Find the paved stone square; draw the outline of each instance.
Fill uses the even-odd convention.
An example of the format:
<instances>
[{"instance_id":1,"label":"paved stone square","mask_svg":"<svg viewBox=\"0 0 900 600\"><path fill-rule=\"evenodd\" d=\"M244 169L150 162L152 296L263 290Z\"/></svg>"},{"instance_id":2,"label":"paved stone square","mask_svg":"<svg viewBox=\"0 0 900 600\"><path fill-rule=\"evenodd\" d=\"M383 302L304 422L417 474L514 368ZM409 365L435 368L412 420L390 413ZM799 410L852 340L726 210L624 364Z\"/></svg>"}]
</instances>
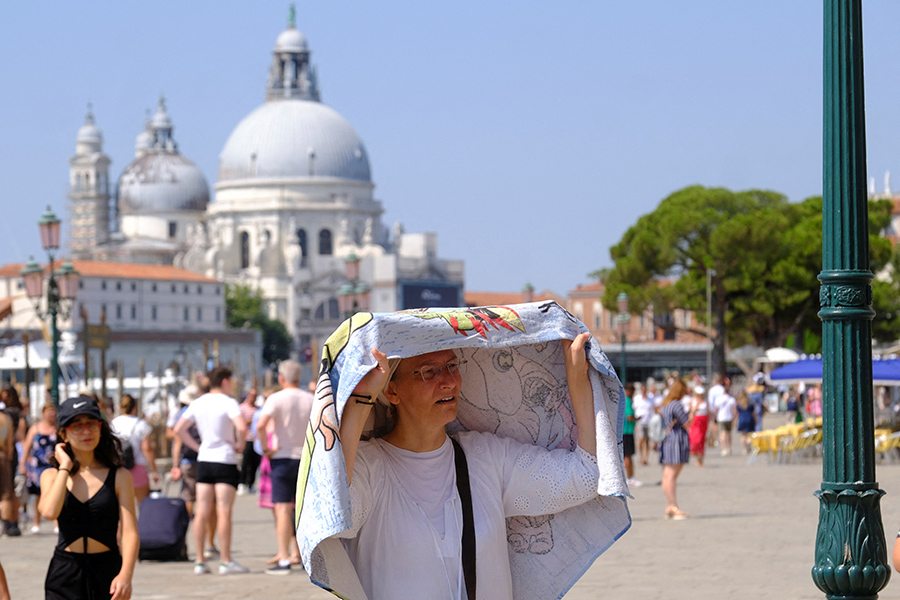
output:
<instances>
[{"instance_id":1,"label":"paved stone square","mask_svg":"<svg viewBox=\"0 0 900 600\"><path fill-rule=\"evenodd\" d=\"M646 484L634 490L631 504L633 527L603 555L565 597L569 600L592 600L599 598L663 599L788 598L799 600L824 598L810 579L819 502L812 496L821 481L821 464L771 465L765 458L749 468L740 454L727 457L709 455L706 468L686 467L679 480L679 504L692 515L685 521L664 521L664 501L659 482L661 471L659 466L638 466L637 477ZM257 508L254 495L236 498L234 557L253 571L245 575L192 575L192 563L138 563L134 583L134 599L200 598L283 598L323 600L334 597L311 584L304 573L297 572L283 578L265 575L265 559L275 553L274 528L271 511ZM13 600L43 599L43 580L56 538L45 523L44 534L0 539L0 558L8 576ZM889 552L900 523L900 464L883 464L877 470L880 485L887 493L881 503ZM900 583L892 579L880 598L900 598Z\"/></svg>"}]
</instances>

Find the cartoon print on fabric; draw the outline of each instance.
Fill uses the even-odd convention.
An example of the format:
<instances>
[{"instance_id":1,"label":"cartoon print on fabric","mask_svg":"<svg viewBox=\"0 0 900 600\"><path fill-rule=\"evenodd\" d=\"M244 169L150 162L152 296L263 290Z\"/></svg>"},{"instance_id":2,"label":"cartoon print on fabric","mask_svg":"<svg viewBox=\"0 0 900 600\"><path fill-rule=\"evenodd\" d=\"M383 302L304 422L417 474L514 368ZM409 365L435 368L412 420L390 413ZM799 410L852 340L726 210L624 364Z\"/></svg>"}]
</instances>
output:
<instances>
[{"instance_id":1,"label":"cartoon print on fabric","mask_svg":"<svg viewBox=\"0 0 900 600\"><path fill-rule=\"evenodd\" d=\"M360 312L352 316L343 322L328 339L323 346L322 357L319 375L330 372L340 354L349 342L351 335L356 331L364 327L373 320L373 314L369 312Z\"/></svg>"},{"instance_id":2,"label":"cartoon print on fabric","mask_svg":"<svg viewBox=\"0 0 900 600\"><path fill-rule=\"evenodd\" d=\"M550 522L553 518L553 514L533 517L525 516L510 517L507 521L507 537L510 547L515 553L522 554L527 553L541 555L549 553L553 548L553 536Z\"/></svg>"},{"instance_id":3,"label":"cartoon print on fabric","mask_svg":"<svg viewBox=\"0 0 900 600\"><path fill-rule=\"evenodd\" d=\"M296 492L295 526L299 524L300 516L304 505L303 501L308 482L313 453L318 443L316 433L320 435L326 452L331 451L335 446L339 430L335 399L333 393L329 374L337 358L347 345L353 333L368 325L373 319L372 313L365 312L356 314L342 323L323 345L322 358L313 406L307 431L299 473Z\"/></svg>"},{"instance_id":4,"label":"cartoon print on fabric","mask_svg":"<svg viewBox=\"0 0 900 600\"><path fill-rule=\"evenodd\" d=\"M491 326L495 329L505 328L511 331L518 330L525 333L525 327L515 310L505 306L489 306L447 311L431 312L427 309L418 309L404 312L422 319L441 318L448 322L456 333L467 336L469 331L474 331L486 338Z\"/></svg>"},{"instance_id":5,"label":"cartoon print on fabric","mask_svg":"<svg viewBox=\"0 0 900 600\"><path fill-rule=\"evenodd\" d=\"M564 375L564 362L561 343L556 342L524 346L493 348L465 349L461 351L468 364L461 392L460 426L468 430L489 431L498 435L549 448L564 448L573 451L577 444L571 405L567 402L568 390Z\"/></svg>"},{"instance_id":6,"label":"cartoon print on fabric","mask_svg":"<svg viewBox=\"0 0 900 600\"><path fill-rule=\"evenodd\" d=\"M493 432L498 435L552 449L563 448L573 452L577 445L577 431L568 393L562 344L557 341L529 345L493 348L460 349L461 355L469 361L461 392L458 425L461 429ZM547 554L553 549L551 516L519 517L507 519L507 537L511 551L521 554Z\"/></svg>"}]
</instances>

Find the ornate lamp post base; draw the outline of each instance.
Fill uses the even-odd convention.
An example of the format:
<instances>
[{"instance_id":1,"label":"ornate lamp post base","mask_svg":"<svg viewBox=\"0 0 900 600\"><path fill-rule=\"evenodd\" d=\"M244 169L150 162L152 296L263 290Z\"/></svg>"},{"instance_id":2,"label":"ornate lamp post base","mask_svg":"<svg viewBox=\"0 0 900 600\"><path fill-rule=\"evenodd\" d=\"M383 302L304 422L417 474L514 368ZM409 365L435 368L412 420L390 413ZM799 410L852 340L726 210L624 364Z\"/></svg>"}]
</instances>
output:
<instances>
[{"instance_id":1,"label":"ornate lamp post base","mask_svg":"<svg viewBox=\"0 0 900 600\"><path fill-rule=\"evenodd\" d=\"M818 588L824 592L829 599L876 599L879 591L887 585L891 575L890 567L884 563L887 552L881 517L880 500L885 492L876 486L865 489L819 490L814 494L820 499L819 525L816 542L816 563L812 570L812 577Z\"/></svg>"}]
</instances>

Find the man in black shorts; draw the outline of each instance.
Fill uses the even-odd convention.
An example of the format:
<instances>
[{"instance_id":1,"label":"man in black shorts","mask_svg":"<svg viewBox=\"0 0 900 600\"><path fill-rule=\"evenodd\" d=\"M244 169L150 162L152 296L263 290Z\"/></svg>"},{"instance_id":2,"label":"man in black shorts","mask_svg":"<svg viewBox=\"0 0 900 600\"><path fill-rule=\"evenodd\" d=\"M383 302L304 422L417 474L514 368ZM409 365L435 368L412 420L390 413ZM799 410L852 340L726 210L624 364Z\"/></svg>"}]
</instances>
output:
<instances>
[{"instance_id":1,"label":"man in black shorts","mask_svg":"<svg viewBox=\"0 0 900 600\"><path fill-rule=\"evenodd\" d=\"M271 426L278 445L270 448L266 435L261 434L258 438L265 456L269 457L271 466L272 496L274 507L278 545L277 563L267 570L267 574L280 575L289 574L292 562L299 561L299 552L294 535L294 507L299 468L304 446L313 399L313 395L307 391L299 389L301 366L296 360L284 360L279 365L279 383L283 389L266 398L257 427L259 432L265 432Z\"/></svg>"},{"instance_id":2,"label":"man in black shorts","mask_svg":"<svg viewBox=\"0 0 900 600\"><path fill-rule=\"evenodd\" d=\"M218 367L209 372L210 392L192 401L175 426L175 433L181 438L184 445L198 452L194 536L198 554L193 572L198 575L210 572L203 559L202 551L207 531L211 526L212 511L216 510L221 562L218 569L221 575L248 572L247 568L231 559L232 508L239 480L238 461L246 436L246 427L237 402L231 395L232 387L232 372L224 367ZM200 445L191 437L188 431L193 423L202 438Z\"/></svg>"}]
</instances>

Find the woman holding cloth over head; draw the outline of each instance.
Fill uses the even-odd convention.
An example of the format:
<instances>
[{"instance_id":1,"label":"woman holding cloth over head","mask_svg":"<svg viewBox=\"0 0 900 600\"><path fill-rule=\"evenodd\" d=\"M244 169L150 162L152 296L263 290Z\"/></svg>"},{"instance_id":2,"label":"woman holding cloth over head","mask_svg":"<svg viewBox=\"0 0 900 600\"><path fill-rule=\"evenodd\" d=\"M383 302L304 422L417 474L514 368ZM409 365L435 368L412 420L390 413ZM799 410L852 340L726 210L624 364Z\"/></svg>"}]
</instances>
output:
<instances>
[{"instance_id":1,"label":"woman holding cloth over head","mask_svg":"<svg viewBox=\"0 0 900 600\"><path fill-rule=\"evenodd\" d=\"M576 424L578 445L574 452L567 449L552 450L473 430L449 437L444 427L456 419L465 364L452 349L388 361L386 354L372 350L378 365L364 376L351 394L341 419L340 436L349 480L353 527L340 533L367 597L371 600L406 598L451 599L478 598L513 599L506 522L507 517L537 517L559 512L597 497L598 477L594 404L585 350L589 334L583 333L572 341L562 340L566 376ZM375 401L388 402L394 414L394 428L381 438L359 442Z\"/></svg>"},{"instance_id":2,"label":"woman holding cloth over head","mask_svg":"<svg viewBox=\"0 0 900 600\"><path fill-rule=\"evenodd\" d=\"M119 441L103 418L96 404L89 396L67 399L59 408L57 437L61 442L56 445L50 468L41 473L41 498L38 508L45 519L58 521L60 535L45 581L45 597L49 600L72 600L97 599L128 600L131 596L131 583L139 546L135 514L133 481L129 472L123 468ZM121 523L121 549L116 539Z\"/></svg>"}]
</instances>

